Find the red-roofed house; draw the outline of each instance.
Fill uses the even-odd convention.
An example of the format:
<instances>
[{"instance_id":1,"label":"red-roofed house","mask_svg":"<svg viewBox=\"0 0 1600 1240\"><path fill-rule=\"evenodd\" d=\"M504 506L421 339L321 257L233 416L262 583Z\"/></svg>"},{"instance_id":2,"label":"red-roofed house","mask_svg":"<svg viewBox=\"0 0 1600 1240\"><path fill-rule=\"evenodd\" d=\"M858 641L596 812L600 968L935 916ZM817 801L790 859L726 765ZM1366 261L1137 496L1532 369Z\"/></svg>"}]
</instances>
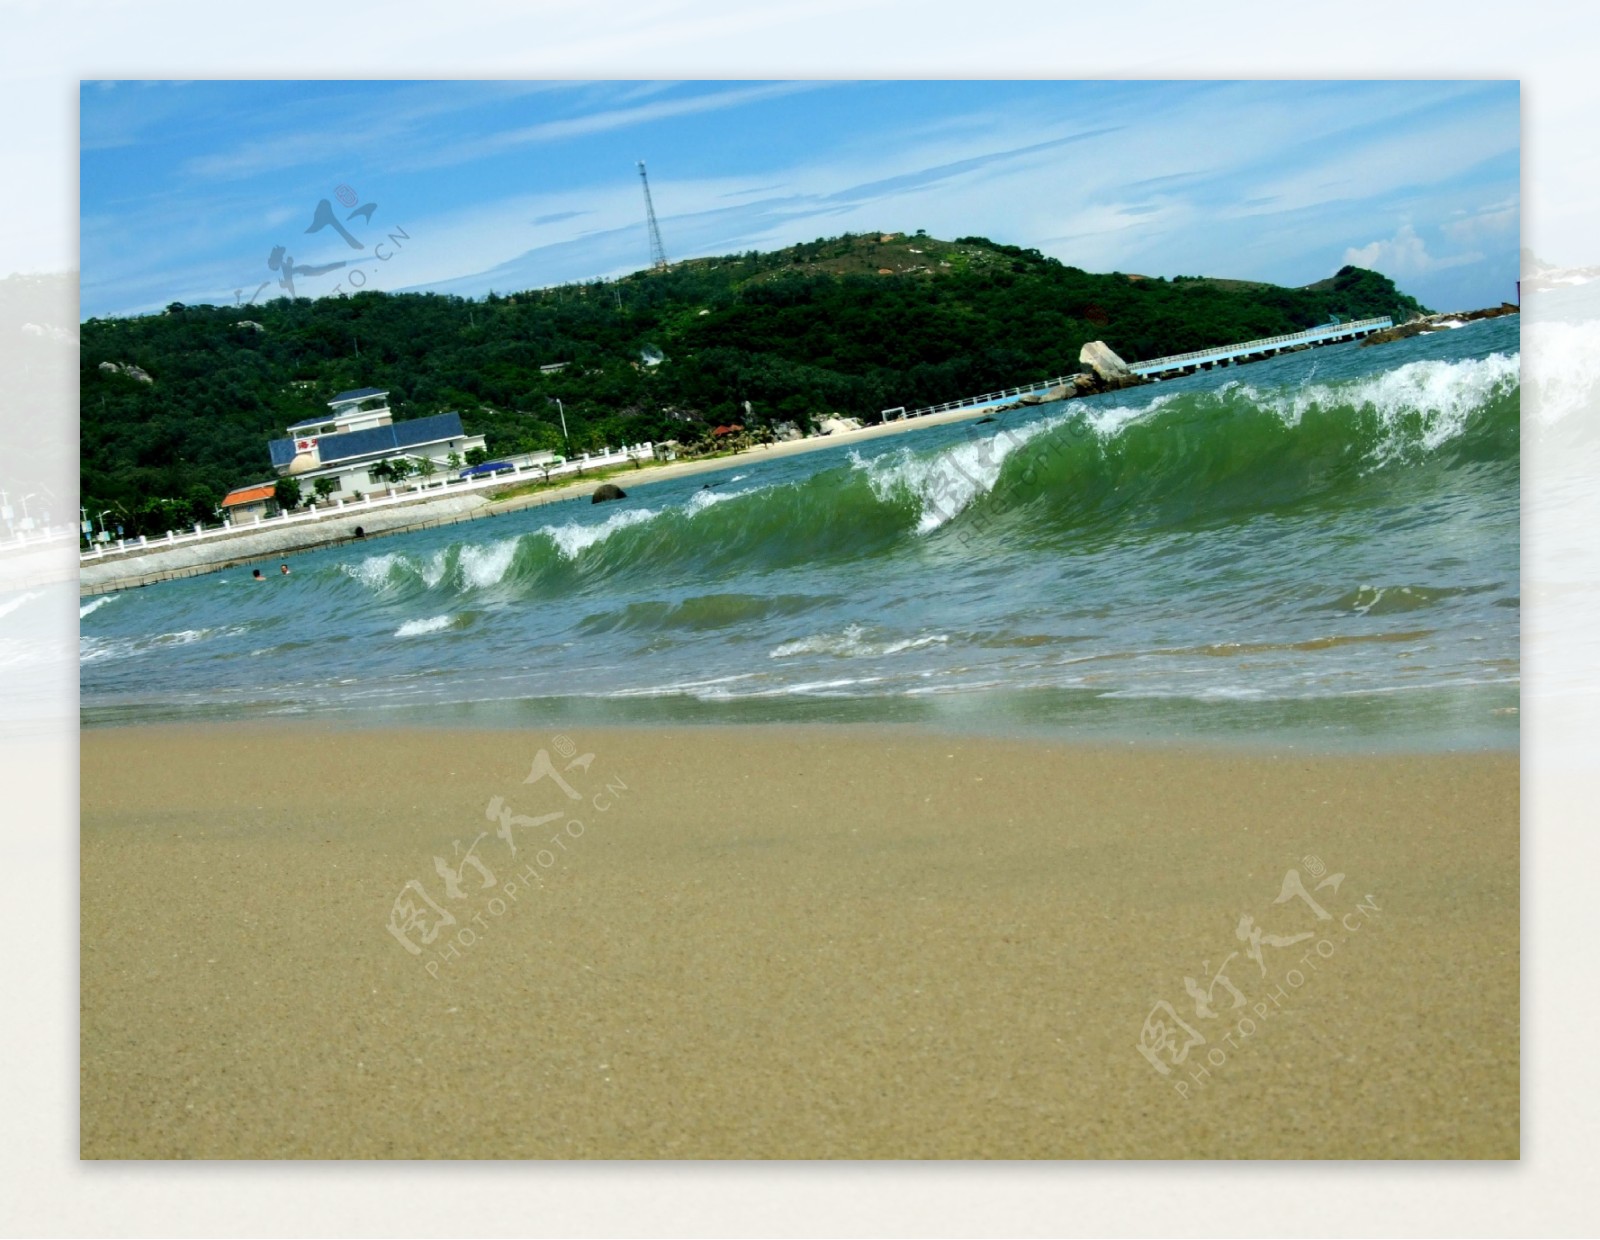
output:
<instances>
[{"instance_id":1,"label":"red-roofed house","mask_svg":"<svg viewBox=\"0 0 1600 1240\"><path fill-rule=\"evenodd\" d=\"M276 482L268 482L234 489L223 498L222 507L232 522L236 524L251 522L276 515L279 509L275 498Z\"/></svg>"}]
</instances>

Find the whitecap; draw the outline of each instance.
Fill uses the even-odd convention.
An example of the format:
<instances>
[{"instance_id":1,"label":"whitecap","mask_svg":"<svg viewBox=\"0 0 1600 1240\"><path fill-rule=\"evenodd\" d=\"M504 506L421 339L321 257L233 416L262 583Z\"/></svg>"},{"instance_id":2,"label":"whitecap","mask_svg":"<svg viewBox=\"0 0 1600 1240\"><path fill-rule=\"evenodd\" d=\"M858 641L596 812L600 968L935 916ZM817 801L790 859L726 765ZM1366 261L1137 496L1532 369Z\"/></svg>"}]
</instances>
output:
<instances>
[{"instance_id":1,"label":"whitecap","mask_svg":"<svg viewBox=\"0 0 1600 1240\"><path fill-rule=\"evenodd\" d=\"M797 683L780 687L756 691L744 696L755 698L763 698L793 696L802 696L811 694L830 695L837 695L836 691L853 687L881 683L882 677L851 678L847 677L828 680Z\"/></svg>"},{"instance_id":2,"label":"whitecap","mask_svg":"<svg viewBox=\"0 0 1600 1240\"><path fill-rule=\"evenodd\" d=\"M1379 421L1379 440L1371 452L1371 464L1381 465L1413 447L1429 453L1463 433L1472 412L1519 386L1521 355L1496 353L1483 358L1449 361L1434 359L1414 361L1369 377L1355 380L1264 391L1247 384L1227 385L1217 391L1220 399L1235 395L1277 415L1286 427L1297 428L1308 412L1333 408L1351 408L1373 413Z\"/></svg>"},{"instance_id":3,"label":"whitecap","mask_svg":"<svg viewBox=\"0 0 1600 1240\"><path fill-rule=\"evenodd\" d=\"M622 698L637 697L692 696L705 700L721 699L732 696L725 686L756 677L754 673L740 673L725 676L681 681L666 684L608 691L607 696Z\"/></svg>"},{"instance_id":4,"label":"whitecap","mask_svg":"<svg viewBox=\"0 0 1600 1240\"><path fill-rule=\"evenodd\" d=\"M391 552L365 558L354 563L340 563L340 570L348 576L371 589L387 589L391 584L391 572L398 565L413 567L410 561L401 554Z\"/></svg>"},{"instance_id":5,"label":"whitecap","mask_svg":"<svg viewBox=\"0 0 1600 1240\"><path fill-rule=\"evenodd\" d=\"M419 636L450 629L456 625L456 617L450 614L446 614L423 619L413 620L402 623L393 635L399 638Z\"/></svg>"},{"instance_id":6,"label":"whitecap","mask_svg":"<svg viewBox=\"0 0 1600 1240\"><path fill-rule=\"evenodd\" d=\"M595 525L582 525L575 523L557 527L545 527L538 531L551 540L566 559L574 559L586 549L608 538L617 531L652 520L659 514L654 510L641 508L615 512L603 522Z\"/></svg>"},{"instance_id":7,"label":"whitecap","mask_svg":"<svg viewBox=\"0 0 1600 1240\"><path fill-rule=\"evenodd\" d=\"M427 561L416 570L421 578L425 586L431 589L439 585L444 578L449 566L448 549L441 549L432 553Z\"/></svg>"},{"instance_id":8,"label":"whitecap","mask_svg":"<svg viewBox=\"0 0 1600 1240\"><path fill-rule=\"evenodd\" d=\"M513 562L519 543L518 539L512 538L495 542L487 546L470 545L462 547L459 560L460 573L464 584L470 588L487 588L501 581Z\"/></svg>"},{"instance_id":9,"label":"whitecap","mask_svg":"<svg viewBox=\"0 0 1600 1240\"><path fill-rule=\"evenodd\" d=\"M929 456L919 455L906 446L868 460L853 450L850 455L852 466L863 472L875 496L884 504L912 498L919 506L918 534L929 534L949 522L982 496L990 493L997 482L1005 459L1020 446L1063 423L1063 418L1036 421L952 445Z\"/></svg>"},{"instance_id":10,"label":"whitecap","mask_svg":"<svg viewBox=\"0 0 1600 1240\"><path fill-rule=\"evenodd\" d=\"M694 494L684 505L685 512L692 516L716 504L746 493L742 491L732 492L721 492L710 489L702 489Z\"/></svg>"},{"instance_id":11,"label":"whitecap","mask_svg":"<svg viewBox=\"0 0 1600 1240\"><path fill-rule=\"evenodd\" d=\"M87 635L80 636L79 663L98 662L144 655L154 650L197 643L211 639L236 636L246 632L248 625L226 625L182 630L145 637L104 638Z\"/></svg>"},{"instance_id":12,"label":"whitecap","mask_svg":"<svg viewBox=\"0 0 1600 1240\"><path fill-rule=\"evenodd\" d=\"M852 623L839 633L818 634L780 644L769 653L769 659L783 659L803 655L828 655L844 658L882 656L949 642L946 634L931 634L885 642L869 640L864 627Z\"/></svg>"}]
</instances>

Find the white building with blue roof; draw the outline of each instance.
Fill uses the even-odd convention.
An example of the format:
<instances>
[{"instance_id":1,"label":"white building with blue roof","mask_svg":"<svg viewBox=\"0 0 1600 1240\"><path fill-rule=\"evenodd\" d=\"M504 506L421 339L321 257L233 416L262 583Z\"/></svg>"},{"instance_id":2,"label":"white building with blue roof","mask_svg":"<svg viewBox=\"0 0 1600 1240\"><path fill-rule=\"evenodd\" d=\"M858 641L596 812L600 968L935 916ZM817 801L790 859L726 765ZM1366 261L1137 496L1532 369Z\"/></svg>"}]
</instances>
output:
<instances>
[{"instance_id":1,"label":"white building with blue roof","mask_svg":"<svg viewBox=\"0 0 1600 1240\"><path fill-rule=\"evenodd\" d=\"M387 402L388 392L375 388L363 388L339 393L329 403L330 415L297 422L287 428L288 437L269 441L271 464L280 477L295 477L309 493L319 478L330 478L338 484L328 495L334 499L370 494L389 485L384 477L373 475L372 470L383 462L403 458L419 463L425 460L441 471L450 468L452 455L462 460L470 450L486 448L483 435L466 436L458 413L450 412L395 423Z\"/></svg>"}]
</instances>

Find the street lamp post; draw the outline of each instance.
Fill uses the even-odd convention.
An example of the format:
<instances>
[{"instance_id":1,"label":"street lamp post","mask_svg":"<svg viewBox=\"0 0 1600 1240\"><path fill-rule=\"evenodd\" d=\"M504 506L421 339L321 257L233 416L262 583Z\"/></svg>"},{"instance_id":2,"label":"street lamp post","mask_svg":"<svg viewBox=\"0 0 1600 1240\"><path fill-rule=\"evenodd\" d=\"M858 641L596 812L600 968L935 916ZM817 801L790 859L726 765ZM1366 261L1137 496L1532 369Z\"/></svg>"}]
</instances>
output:
<instances>
[{"instance_id":1,"label":"street lamp post","mask_svg":"<svg viewBox=\"0 0 1600 1240\"><path fill-rule=\"evenodd\" d=\"M571 459L570 440L564 415L564 407L560 398L547 398L547 402L552 402L557 404L563 432L563 437L567 459Z\"/></svg>"}]
</instances>

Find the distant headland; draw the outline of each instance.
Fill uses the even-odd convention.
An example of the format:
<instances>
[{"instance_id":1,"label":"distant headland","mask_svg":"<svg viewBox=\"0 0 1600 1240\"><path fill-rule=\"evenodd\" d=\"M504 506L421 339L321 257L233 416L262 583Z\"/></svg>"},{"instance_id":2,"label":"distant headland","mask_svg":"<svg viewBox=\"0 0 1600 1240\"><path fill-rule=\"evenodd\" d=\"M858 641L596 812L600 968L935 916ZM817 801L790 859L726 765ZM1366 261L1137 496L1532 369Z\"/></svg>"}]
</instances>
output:
<instances>
[{"instance_id":1,"label":"distant headland","mask_svg":"<svg viewBox=\"0 0 1600 1240\"><path fill-rule=\"evenodd\" d=\"M876 232L826 238L777 250L695 259L617 279L463 299L447 295L374 293L229 306L170 305L164 314L88 320L81 325L82 494L86 505L114 511L128 532L155 533L213 519L224 494L261 473L261 443L283 427L320 414L329 392L375 384L391 393L397 419L456 412L468 436L484 436L490 456L549 451L569 457L605 444L678 441L690 453L734 431L757 443L815 432L826 419L877 423L886 409L926 407L1075 370L1085 345L1098 341L1126 363L1302 331L1331 321L1387 316L1399 324L1429 312L1384 275L1351 266L1301 289L1224 278L1089 272L1028 249L968 235L949 242L920 233Z\"/></svg>"}]
</instances>

